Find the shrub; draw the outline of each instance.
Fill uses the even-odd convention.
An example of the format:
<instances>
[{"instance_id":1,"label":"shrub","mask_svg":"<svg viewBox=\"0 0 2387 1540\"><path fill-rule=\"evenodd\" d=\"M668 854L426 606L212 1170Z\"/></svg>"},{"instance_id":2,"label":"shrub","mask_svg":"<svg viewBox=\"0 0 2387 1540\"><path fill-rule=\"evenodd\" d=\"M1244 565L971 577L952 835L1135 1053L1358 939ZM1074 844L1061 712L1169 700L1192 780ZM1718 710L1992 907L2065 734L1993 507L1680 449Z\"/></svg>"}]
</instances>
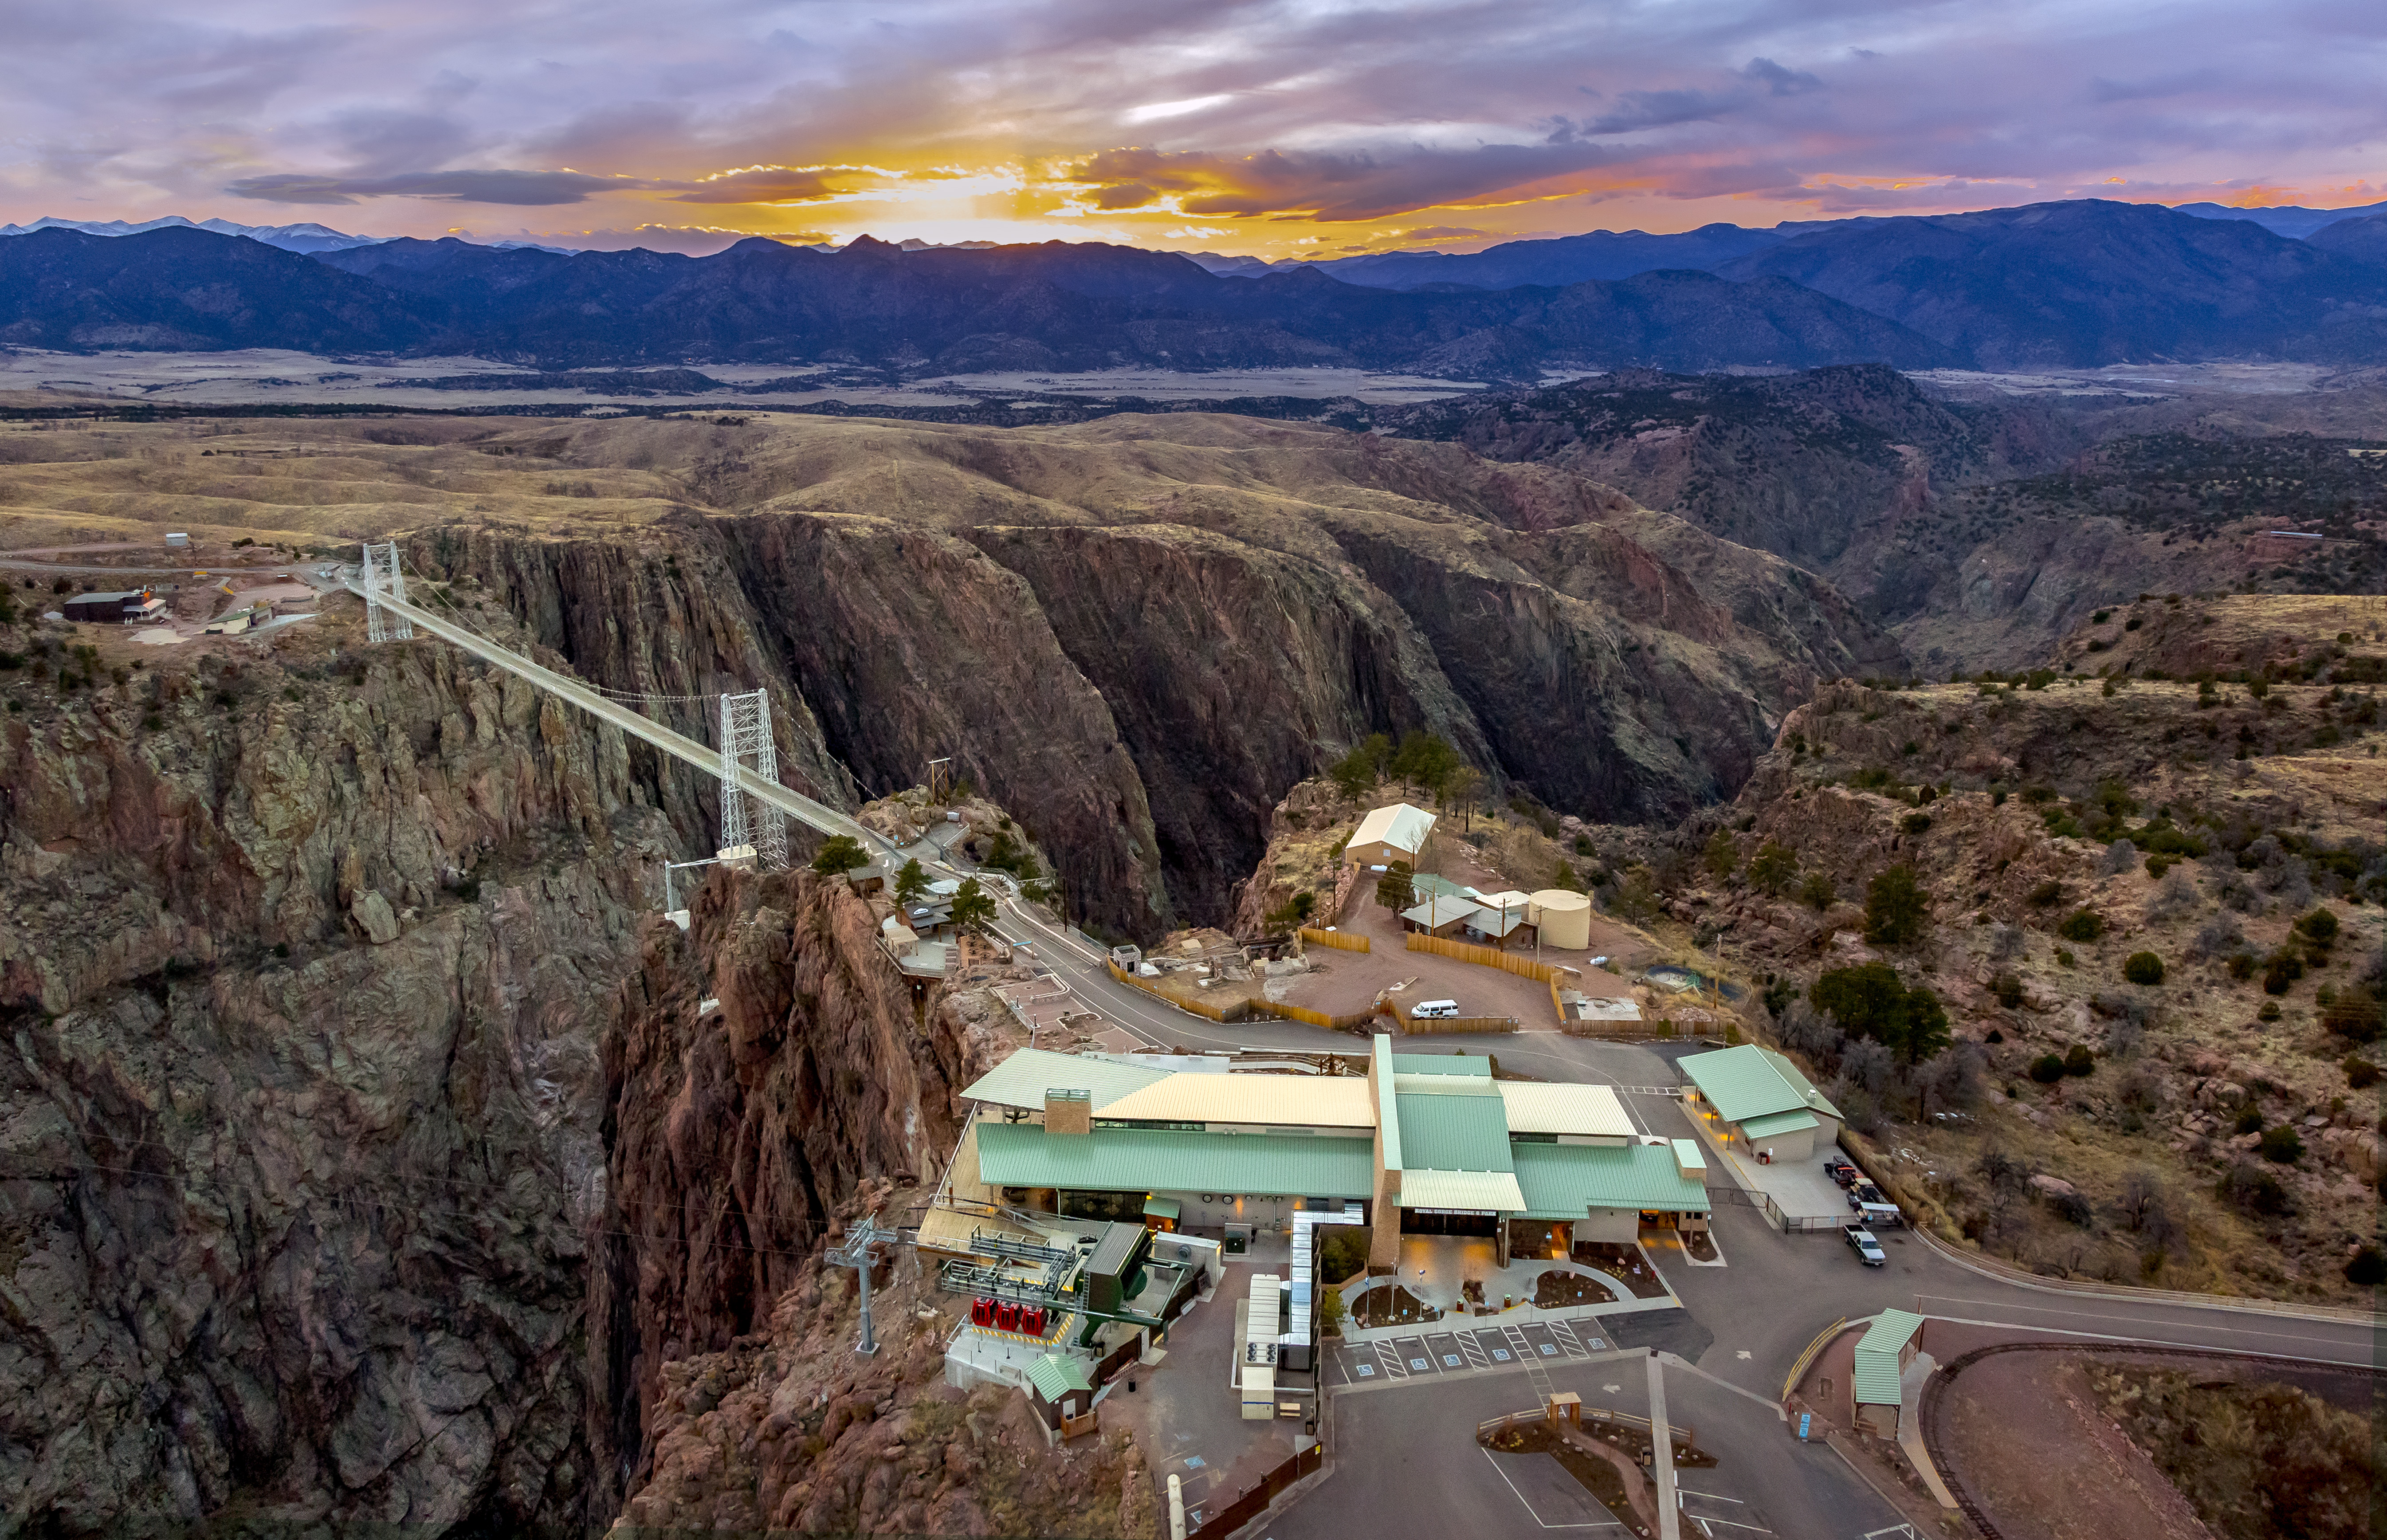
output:
<instances>
[{"instance_id":1,"label":"shrub","mask_svg":"<svg viewBox=\"0 0 2387 1540\"><path fill-rule=\"evenodd\" d=\"M2387 1256L2376 1243L2363 1243L2345 1265L2344 1275L2349 1282L2358 1287L2376 1287L2387 1281Z\"/></svg>"},{"instance_id":2,"label":"shrub","mask_svg":"<svg viewBox=\"0 0 2387 1540\"><path fill-rule=\"evenodd\" d=\"M2024 983L2014 974L2005 973L1997 976L1991 982L1991 991L2001 1005L2008 1009L2017 1008L2022 1003L2025 996Z\"/></svg>"},{"instance_id":3,"label":"shrub","mask_svg":"<svg viewBox=\"0 0 2387 1540\"><path fill-rule=\"evenodd\" d=\"M2033 1061L2028 1069L2030 1079L2042 1085L2053 1084L2065 1077L2065 1065L2062 1057L2052 1053L2043 1055Z\"/></svg>"},{"instance_id":4,"label":"shrub","mask_svg":"<svg viewBox=\"0 0 2387 1540\"><path fill-rule=\"evenodd\" d=\"M1931 815L1918 812L1905 815L1901 821L1901 830L1908 836L1918 836L1928 831L1932 825Z\"/></svg>"},{"instance_id":5,"label":"shrub","mask_svg":"<svg viewBox=\"0 0 2387 1540\"><path fill-rule=\"evenodd\" d=\"M1777 842L1769 841L1757 852L1748 869L1749 879L1754 886L1770 896L1777 897L1788 890L1797 874L1798 861L1794 852Z\"/></svg>"},{"instance_id":6,"label":"shrub","mask_svg":"<svg viewBox=\"0 0 2387 1540\"><path fill-rule=\"evenodd\" d=\"M2343 1067L2349 1089L2364 1090L2379 1082L2382 1077L2381 1067L2356 1054L2349 1054L2343 1062Z\"/></svg>"},{"instance_id":7,"label":"shrub","mask_svg":"<svg viewBox=\"0 0 2387 1540\"><path fill-rule=\"evenodd\" d=\"M2264 1125L2263 1115L2258 1107L2249 1105L2241 1111L2233 1122L2233 1134L2240 1136L2260 1132Z\"/></svg>"},{"instance_id":8,"label":"shrub","mask_svg":"<svg viewBox=\"0 0 2387 1540\"><path fill-rule=\"evenodd\" d=\"M2274 1175L2250 1163L2240 1162L2226 1174L2219 1184L2220 1196L2244 1211L2268 1217L2283 1216L2292 1211L2292 1202L2287 1191Z\"/></svg>"},{"instance_id":9,"label":"shrub","mask_svg":"<svg viewBox=\"0 0 2387 1540\"><path fill-rule=\"evenodd\" d=\"M1838 897L1837 886L1829 876L1820 871L1810 874L1800 886L1800 900L1818 912L1828 909Z\"/></svg>"},{"instance_id":10,"label":"shrub","mask_svg":"<svg viewBox=\"0 0 2387 1540\"><path fill-rule=\"evenodd\" d=\"M1983 1041L1991 1045L2002 1044L2006 1040L2001 1029L1992 1027L1985 1036Z\"/></svg>"},{"instance_id":11,"label":"shrub","mask_svg":"<svg viewBox=\"0 0 2387 1540\"><path fill-rule=\"evenodd\" d=\"M2305 1149L2300 1137L2292 1125L2283 1124L2266 1130L2260 1138L2259 1152L2265 1159L2277 1164L2292 1164L2301 1158Z\"/></svg>"},{"instance_id":12,"label":"shrub","mask_svg":"<svg viewBox=\"0 0 2387 1540\"><path fill-rule=\"evenodd\" d=\"M2095 911L2084 907L2077 910L2059 925L2058 932L2065 940L2081 942L2094 941L2102 936L2105 928L2103 916Z\"/></svg>"},{"instance_id":13,"label":"shrub","mask_svg":"<svg viewBox=\"0 0 2387 1540\"><path fill-rule=\"evenodd\" d=\"M2304 915L2296 922L2295 929L2311 940L2326 945L2334 940L2340 928L2340 922L2334 913L2325 908L2316 908Z\"/></svg>"},{"instance_id":14,"label":"shrub","mask_svg":"<svg viewBox=\"0 0 2387 1540\"><path fill-rule=\"evenodd\" d=\"M2165 966L2158 955L2151 952L2141 951L2129 955L2122 967L2125 979L2133 984L2146 986L2161 985L2165 977Z\"/></svg>"},{"instance_id":15,"label":"shrub","mask_svg":"<svg viewBox=\"0 0 2387 1540\"><path fill-rule=\"evenodd\" d=\"M2382 1032L2382 1015L2381 1005L2367 987L2355 985L2338 992L2324 1008L2321 1018L2323 1027L2333 1035L2359 1044L2378 1041Z\"/></svg>"},{"instance_id":16,"label":"shrub","mask_svg":"<svg viewBox=\"0 0 2387 1540\"><path fill-rule=\"evenodd\" d=\"M2276 996L2285 994L2295 980L2302 976L2305 966L2302 955L2290 947L2281 947L2266 962L2263 986L2267 993Z\"/></svg>"},{"instance_id":17,"label":"shrub","mask_svg":"<svg viewBox=\"0 0 2387 1540\"><path fill-rule=\"evenodd\" d=\"M2257 1019L2266 1023L2278 1021L2281 1016L2280 1007L2274 1002L2266 1002L2257 1012Z\"/></svg>"},{"instance_id":18,"label":"shrub","mask_svg":"<svg viewBox=\"0 0 2387 1540\"><path fill-rule=\"evenodd\" d=\"M2095 1061L2090 1049L2084 1044L2075 1044L2065 1054L2062 1061L2063 1071L2067 1076L2085 1077L2094 1072Z\"/></svg>"},{"instance_id":19,"label":"shrub","mask_svg":"<svg viewBox=\"0 0 2387 1540\"><path fill-rule=\"evenodd\" d=\"M2077 959L2072 952L2065 948L2058 947L2053 953L2055 961L2061 966L2066 968L2075 967Z\"/></svg>"},{"instance_id":20,"label":"shrub","mask_svg":"<svg viewBox=\"0 0 2387 1540\"><path fill-rule=\"evenodd\" d=\"M869 864L869 854L860 842L848 836L837 835L826 839L811 864L814 872L824 874L842 873Z\"/></svg>"},{"instance_id":21,"label":"shrub","mask_svg":"<svg viewBox=\"0 0 2387 1540\"><path fill-rule=\"evenodd\" d=\"M1868 886L1864 935L1869 943L1896 945L1911 943L1920 939L1927 923L1927 904L1910 866L1895 865L1876 876Z\"/></svg>"},{"instance_id":22,"label":"shrub","mask_svg":"<svg viewBox=\"0 0 2387 1540\"><path fill-rule=\"evenodd\" d=\"M2064 890L2060 879L2049 878L2034 886L2027 895L2027 903L2035 907L2048 907L2061 901Z\"/></svg>"}]
</instances>

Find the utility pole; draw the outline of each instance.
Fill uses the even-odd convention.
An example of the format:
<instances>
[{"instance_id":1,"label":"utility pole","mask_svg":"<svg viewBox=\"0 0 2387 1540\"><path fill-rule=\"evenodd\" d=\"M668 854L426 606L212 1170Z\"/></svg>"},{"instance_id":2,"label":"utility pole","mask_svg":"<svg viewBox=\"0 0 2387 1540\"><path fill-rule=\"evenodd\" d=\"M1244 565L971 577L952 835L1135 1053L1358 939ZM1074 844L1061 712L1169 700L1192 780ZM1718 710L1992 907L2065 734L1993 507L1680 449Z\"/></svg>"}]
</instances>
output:
<instances>
[{"instance_id":1,"label":"utility pole","mask_svg":"<svg viewBox=\"0 0 2387 1540\"><path fill-rule=\"evenodd\" d=\"M831 1265L854 1269L859 1278L860 1335L855 1351L862 1356L875 1356L877 1352L871 1309L871 1271L878 1260L873 1249L878 1245L896 1242L901 1238L895 1231L877 1226L875 1213L849 1231L844 1245L829 1248L825 1256Z\"/></svg>"}]
</instances>

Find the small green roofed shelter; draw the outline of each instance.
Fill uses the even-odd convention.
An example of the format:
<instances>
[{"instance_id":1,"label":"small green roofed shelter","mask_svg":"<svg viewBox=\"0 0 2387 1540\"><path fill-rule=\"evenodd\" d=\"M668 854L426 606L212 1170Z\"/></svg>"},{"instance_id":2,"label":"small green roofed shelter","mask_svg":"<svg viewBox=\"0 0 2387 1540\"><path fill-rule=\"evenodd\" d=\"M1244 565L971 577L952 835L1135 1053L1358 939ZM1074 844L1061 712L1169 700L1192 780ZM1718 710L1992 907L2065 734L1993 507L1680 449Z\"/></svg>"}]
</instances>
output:
<instances>
[{"instance_id":1,"label":"small green roofed shelter","mask_svg":"<svg viewBox=\"0 0 2387 1540\"><path fill-rule=\"evenodd\" d=\"M1769 1151L1775 1161L1804 1161L1837 1143L1842 1119L1838 1108L1783 1054L1752 1043L1685 1057L1678 1064L1690 1084L1686 1093L1686 1110L1706 1119L1710 1133L1724 1143L1739 1142L1751 1155Z\"/></svg>"},{"instance_id":2,"label":"small green roofed shelter","mask_svg":"<svg viewBox=\"0 0 2387 1540\"><path fill-rule=\"evenodd\" d=\"M1854 1346L1851 1385L1857 1424L1883 1436L1896 1436L1904 1398L1901 1374L1917 1352L1925 1319L1918 1314L1892 1308L1883 1310Z\"/></svg>"},{"instance_id":3,"label":"small green roofed shelter","mask_svg":"<svg viewBox=\"0 0 2387 1540\"><path fill-rule=\"evenodd\" d=\"M1084 1364L1073 1358L1048 1353L1036 1359L1026 1371L1032 1407L1048 1428L1061 1429L1065 1420L1084 1416L1091 1410L1092 1384Z\"/></svg>"}]
</instances>

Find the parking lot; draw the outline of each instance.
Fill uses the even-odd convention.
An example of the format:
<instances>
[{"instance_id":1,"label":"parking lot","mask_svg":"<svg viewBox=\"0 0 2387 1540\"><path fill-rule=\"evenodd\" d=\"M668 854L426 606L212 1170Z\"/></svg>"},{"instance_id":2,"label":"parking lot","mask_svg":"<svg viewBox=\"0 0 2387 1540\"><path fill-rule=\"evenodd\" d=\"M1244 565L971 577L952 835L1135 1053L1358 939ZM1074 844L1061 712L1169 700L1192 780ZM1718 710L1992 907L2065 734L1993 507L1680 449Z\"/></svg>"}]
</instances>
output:
<instances>
[{"instance_id":1,"label":"parking lot","mask_svg":"<svg viewBox=\"0 0 2387 1540\"><path fill-rule=\"evenodd\" d=\"M1581 1396L1585 1406L1647 1416L1648 1348L1596 1347L1576 1321L1571 1342L1554 1329L1525 1327L1517 1335L1486 1327L1394 1340L1347 1366L1355 1378L1345 1382L1338 1361L1332 1415L1335 1464L1320 1487L1264 1526L1271 1540L1341 1540L1355 1534L1387 1540L1468 1534L1509 1535L1556 1530L1630 1533L1547 1455L1496 1455L1476 1443L1477 1423L1537 1405L1536 1379ZM1677 1473L1684 1533L1719 1540L1761 1540L1769 1535L1859 1538L1900 1523L1899 1516L1827 1448L1800 1442L1776 1407L1668 1356L1662 1362L1670 1423L1691 1430L1698 1446L1719 1457L1713 1469L1686 1468ZM1529 1347L1543 1374L1469 1372L1504 1349L1515 1359Z\"/></svg>"},{"instance_id":2,"label":"parking lot","mask_svg":"<svg viewBox=\"0 0 2387 1540\"><path fill-rule=\"evenodd\" d=\"M1420 1332L1418 1335L1337 1345L1329 1357L1328 1388L1383 1383L1462 1371L1523 1367L1529 1361L1557 1364L1584 1359L1616 1345L1602 1334L1606 1329L1594 1319Z\"/></svg>"}]
</instances>

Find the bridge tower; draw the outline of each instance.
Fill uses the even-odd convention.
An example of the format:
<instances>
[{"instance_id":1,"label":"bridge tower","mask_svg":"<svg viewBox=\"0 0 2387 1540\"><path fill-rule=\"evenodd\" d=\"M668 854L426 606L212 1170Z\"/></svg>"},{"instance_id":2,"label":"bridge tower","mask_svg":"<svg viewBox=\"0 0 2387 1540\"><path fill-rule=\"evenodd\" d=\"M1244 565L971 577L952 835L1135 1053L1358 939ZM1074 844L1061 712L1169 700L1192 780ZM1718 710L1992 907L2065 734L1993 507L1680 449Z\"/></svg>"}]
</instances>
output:
<instances>
[{"instance_id":1,"label":"bridge tower","mask_svg":"<svg viewBox=\"0 0 2387 1540\"><path fill-rule=\"evenodd\" d=\"M778 809L756 800L750 815L749 799L741 782L741 771L768 784L777 785L776 752L766 691L759 689L747 694L723 694L720 702L721 851L726 853L749 845L763 866L773 869L785 867L788 858L785 816Z\"/></svg>"},{"instance_id":2,"label":"bridge tower","mask_svg":"<svg viewBox=\"0 0 2387 1540\"><path fill-rule=\"evenodd\" d=\"M402 604L407 599L395 539L379 545L368 542L363 545L363 587L368 612L368 636L371 642L412 639L412 624L401 613L392 613L384 607L381 597L384 593Z\"/></svg>"}]
</instances>

